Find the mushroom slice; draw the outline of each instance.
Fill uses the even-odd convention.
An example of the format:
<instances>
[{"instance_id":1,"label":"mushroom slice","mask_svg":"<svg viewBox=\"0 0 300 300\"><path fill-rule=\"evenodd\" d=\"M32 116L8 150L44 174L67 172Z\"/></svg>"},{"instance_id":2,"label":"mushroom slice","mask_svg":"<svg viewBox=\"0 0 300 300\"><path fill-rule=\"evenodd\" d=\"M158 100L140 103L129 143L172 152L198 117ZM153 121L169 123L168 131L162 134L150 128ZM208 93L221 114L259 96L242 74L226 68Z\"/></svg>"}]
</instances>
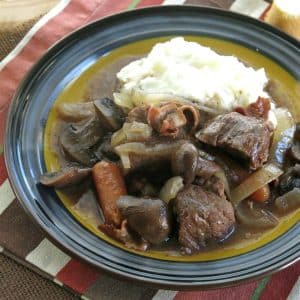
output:
<instances>
[{"instance_id":1,"label":"mushroom slice","mask_svg":"<svg viewBox=\"0 0 300 300\"><path fill-rule=\"evenodd\" d=\"M62 103L58 105L56 109L59 116L59 117L65 121L70 122L78 122L83 120L89 118L93 117L95 114L95 108L93 102L82 102L80 103Z\"/></svg>"},{"instance_id":2,"label":"mushroom slice","mask_svg":"<svg viewBox=\"0 0 300 300\"><path fill-rule=\"evenodd\" d=\"M198 152L196 148L192 143L186 142L176 149L172 154L171 159L171 163L172 171L174 175L182 176L183 179L185 184L189 184L193 182L195 178L196 174L198 159Z\"/></svg>"},{"instance_id":3,"label":"mushroom slice","mask_svg":"<svg viewBox=\"0 0 300 300\"><path fill-rule=\"evenodd\" d=\"M275 199L275 205L279 212L282 213L286 213L294 210L300 208L300 188L294 188L294 189L279 197Z\"/></svg>"},{"instance_id":4,"label":"mushroom slice","mask_svg":"<svg viewBox=\"0 0 300 300\"><path fill-rule=\"evenodd\" d=\"M158 163L169 162L172 154L184 141L169 140L162 142L158 139L156 143L147 144L139 142L132 142L119 145L115 147L115 151L120 157L122 165L125 171L131 171L139 169L143 167L148 166L154 165ZM155 140L151 141L155 143Z\"/></svg>"},{"instance_id":5,"label":"mushroom slice","mask_svg":"<svg viewBox=\"0 0 300 300\"><path fill-rule=\"evenodd\" d=\"M94 101L94 105L96 109L96 111L101 121L102 125L111 130L116 130L120 129L124 121L125 117L123 112L122 111L111 99L107 98L103 98L103 99L96 100Z\"/></svg>"},{"instance_id":6,"label":"mushroom slice","mask_svg":"<svg viewBox=\"0 0 300 300\"><path fill-rule=\"evenodd\" d=\"M293 143L293 144L290 149L290 152L292 156L296 161L300 162L300 142L297 142Z\"/></svg>"},{"instance_id":7,"label":"mushroom slice","mask_svg":"<svg viewBox=\"0 0 300 300\"><path fill-rule=\"evenodd\" d=\"M157 198L156 199L144 198L138 198L131 196L120 196L117 204L123 218L127 220L128 227L133 231L141 236L142 239L147 241L152 244L158 244L162 242L167 238L171 231L170 217L169 215L168 208L165 202Z\"/></svg>"},{"instance_id":8,"label":"mushroom slice","mask_svg":"<svg viewBox=\"0 0 300 300\"><path fill-rule=\"evenodd\" d=\"M64 130L60 138L60 142L63 149L73 160L81 164L88 166L93 166L98 159L93 153L92 147L98 143L103 136L103 129L98 118L93 118L93 119L83 122L76 124L68 124Z\"/></svg>"},{"instance_id":9,"label":"mushroom slice","mask_svg":"<svg viewBox=\"0 0 300 300\"><path fill-rule=\"evenodd\" d=\"M63 188L71 186L76 184L82 181L86 178L88 177L91 172L91 168L73 167L67 167L55 172L48 172L42 175L40 179L40 181L43 185L50 186L57 188Z\"/></svg>"},{"instance_id":10,"label":"mushroom slice","mask_svg":"<svg viewBox=\"0 0 300 300\"><path fill-rule=\"evenodd\" d=\"M300 164L296 164L295 166L288 168L288 169L279 179L279 190L280 194L284 194L288 192L293 190L295 188L300 188Z\"/></svg>"}]
</instances>

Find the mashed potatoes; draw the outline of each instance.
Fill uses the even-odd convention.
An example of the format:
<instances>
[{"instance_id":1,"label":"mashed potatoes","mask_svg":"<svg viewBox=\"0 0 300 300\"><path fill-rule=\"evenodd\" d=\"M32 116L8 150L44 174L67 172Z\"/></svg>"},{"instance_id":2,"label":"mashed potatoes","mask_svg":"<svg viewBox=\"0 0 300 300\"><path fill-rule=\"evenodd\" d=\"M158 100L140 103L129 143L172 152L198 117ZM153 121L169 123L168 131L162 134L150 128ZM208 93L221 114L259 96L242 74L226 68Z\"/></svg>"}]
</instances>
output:
<instances>
[{"instance_id":1,"label":"mashed potatoes","mask_svg":"<svg viewBox=\"0 0 300 300\"><path fill-rule=\"evenodd\" d=\"M162 94L179 96L204 106L221 111L229 111L238 106L245 106L257 100L258 96L267 96L263 90L268 80L265 73L264 69L255 70L251 67L247 67L235 57L219 55L208 47L204 47L197 43L185 41L182 37L178 37L166 42L156 44L147 57L135 61L122 68L117 76L121 84L120 93L115 93L114 96L116 103L124 107L131 108L140 104L139 99L143 98L143 103L152 101L154 97L146 97L150 94L155 95Z\"/></svg>"}]
</instances>

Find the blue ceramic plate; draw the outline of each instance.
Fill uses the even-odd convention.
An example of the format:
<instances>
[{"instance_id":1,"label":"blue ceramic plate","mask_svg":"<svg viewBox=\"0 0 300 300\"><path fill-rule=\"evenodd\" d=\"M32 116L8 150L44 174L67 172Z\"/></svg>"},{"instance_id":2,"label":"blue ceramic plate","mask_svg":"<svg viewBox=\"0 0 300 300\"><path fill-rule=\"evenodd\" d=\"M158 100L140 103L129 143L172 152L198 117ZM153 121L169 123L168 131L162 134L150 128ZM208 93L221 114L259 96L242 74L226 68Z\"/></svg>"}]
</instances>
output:
<instances>
[{"instance_id":1,"label":"blue ceramic plate","mask_svg":"<svg viewBox=\"0 0 300 300\"><path fill-rule=\"evenodd\" d=\"M202 42L220 52L235 55L256 67L265 67L269 76L279 80L286 88L299 97L300 64L300 47L299 42L267 25L257 20L229 12L207 8L178 6L148 8L115 15L90 24L76 31L59 42L53 47L35 64L18 89L11 105L6 129L5 156L11 183L18 198L27 212L52 239L68 251L97 267L119 276L149 284L161 286L172 289L213 288L235 284L242 281L260 277L289 265L299 259L300 249L300 234L299 211L275 232L264 238L261 243L250 245L241 251L227 251L226 255L199 256L182 258L174 257L166 257L162 254L152 253L141 254L127 250L104 236L96 235L70 213L54 190L38 185L39 176L46 171L44 141L45 125L55 101L63 93L65 89L92 69L100 62L123 47L130 49L132 44L137 45L136 54L145 54L156 41L165 39L171 36L184 36L188 39ZM295 101L286 105L293 107L296 119L300 120L300 105Z\"/></svg>"}]
</instances>

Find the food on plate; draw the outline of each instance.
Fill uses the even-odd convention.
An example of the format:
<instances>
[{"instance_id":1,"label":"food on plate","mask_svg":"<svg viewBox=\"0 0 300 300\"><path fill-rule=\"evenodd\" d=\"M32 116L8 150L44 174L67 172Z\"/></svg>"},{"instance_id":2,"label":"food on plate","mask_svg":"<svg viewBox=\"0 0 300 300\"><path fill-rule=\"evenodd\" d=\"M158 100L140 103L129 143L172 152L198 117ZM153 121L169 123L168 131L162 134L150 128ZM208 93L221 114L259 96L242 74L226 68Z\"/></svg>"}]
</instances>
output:
<instances>
[{"instance_id":1,"label":"food on plate","mask_svg":"<svg viewBox=\"0 0 300 300\"><path fill-rule=\"evenodd\" d=\"M156 44L147 56L138 58L118 69L114 66L111 78L117 78L117 84L110 98L98 88L91 97L76 103L63 102L56 105L57 125L52 133L54 151L62 169L43 174L40 180L42 184L59 189L68 195L76 205L76 211L83 209L82 199L95 203L88 208L99 211L92 216L99 215L97 229L128 248L140 251L171 249L182 255L190 255L222 247L228 243L242 241L252 234L259 235L277 226L282 218L300 207L300 129L288 109L279 104L280 95L271 92L277 89L269 82L264 69L255 69L240 61L236 57L219 55L211 49L178 37L164 43Z\"/></svg>"},{"instance_id":2,"label":"food on plate","mask_svg":"<svg viewBox=\"0 0 300 300\"><path fill-rule=\"evenodd\" d=\"M292 0L274 0L271 7L265 17L265 21L269 23L274 26L275 26L298 39L300 39L300 6L298 1Z\"/></svg>"},{"instance_id":3,"label":"food on plate","mask_svg":"<svg viewBox=\"0 0 300 300\"><path fill-rule=\"evenodd\" d=\"M183 38L179 37L163 43L156 44L147 56L138 60L132 62L123 68L117 73L117 77L120 82L120 91L115 94L115 102L121 106L129 109L142 104L155 104L160 103L166 93L168 99L172 100L172 95L176 95L179 98L188 99L189 101L221 112L230 111L239 106L244 107L257 100L259 96L265 96L264 87L268 81L264 69L255 70L251 67L247 67L234 56L227 56L219 55L211 49L194 42L186 42Z\"/></svg>"}]
</instances>

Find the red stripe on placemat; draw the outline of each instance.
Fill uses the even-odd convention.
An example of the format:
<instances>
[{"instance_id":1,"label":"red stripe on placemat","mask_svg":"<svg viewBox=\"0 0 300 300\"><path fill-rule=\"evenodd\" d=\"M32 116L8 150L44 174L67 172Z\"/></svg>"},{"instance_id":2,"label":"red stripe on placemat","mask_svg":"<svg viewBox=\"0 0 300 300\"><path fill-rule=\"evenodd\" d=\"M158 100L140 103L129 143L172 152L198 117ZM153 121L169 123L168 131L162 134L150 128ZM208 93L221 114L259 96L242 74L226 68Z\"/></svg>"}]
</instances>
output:
<instances>
[{"instance_id":1,"label":"red stripe on placemat","mask_svg":"<svg viewBox=\"0 0 300 300\"><path fill-rule=\"evenodd\" d=\"M287 299L287 297L294 285L300 275L300 262L299 262L284 270L273 275L271 279L266 286L260 298L260 300L271 300L269 299L283 300Z\"/></svg>"},{"instance_id":2,"label":"red stripe on placemat","mask_svg":"<svg viewBox=\"0 0 300 300\"><path fill-rule=\"evenodd\" d=\"M6 115L9 103L18 85L26 73L30 68L34 62L38 60L51 45L71 31L75 29L86 21L90 15L103 1L83 1L71 1L70 3L63 11L53 18L45 25L40 29L37 32L32 38L24 47L20 53L0 72L0 112L1 116L0 123L0 144L3 144L4 120L4 114Z\"/></svg>"},{"instance_id":3,"label":"red stripe on placemat","mask_svg":"<svg viewBox=\"0 0 300 300\"><path fill-rule=\"evenodd\" d=\"M143 0L135 7L139 8L146 7L146 6L150 6L159 5L163 3L163 0Z\"/></svg>"},{"instance_id":4,"label":"red stripe on placemat","mask_svg":"<svg viewBox=\"0 0 300 300\"><path fill-rule=\"evenodd\" d=\"M3 153L0 157L0 185L2 185L2 184L7 178L8 177L6 168L5 165L4 157Z\"/></svg>"},{"instance_id":5,"label":"red stripe on placemat","mask_svg":"<svg viewBox=\"0 0 300 300\"><path fill-rule=\"evenodd\" d=\"M124 10L128 8L128 7L132 2L132 0L113 1L109 0L106 0L101 3L101 7L98 7L94 12L88 19L87 21L89 22L94 21L96 20L112 14L117 13Z\"/></svg>"},{"instance_id":6,"label":"red stripe on placemat","mask_svg":"<svg viewBox=\"0 0 300 300\"><path fill-rule=\"evenodd\" d=\"M79 260L71 259L67 264L56 276L57 279L67 286L79 293L82 294L91 286L100 275L100 273L94 268L85 263L81 263Z\"/></svg>"},{"instance_id":7,"label":"red stripe on placemat","mask_svg":"<svg viewBox=\"0 0 300 300\"><path fill-rule=\"evenodd\" d=\"M214 300L218 299L223 300L233 300L250 299L251 296L256 287L257 283L256 282L252 282L252 283L245 284L238 286L230 288L226 288L217 290L188 292L178 292L174 298L174 300Z\"/></svg>"}]
</instances>

